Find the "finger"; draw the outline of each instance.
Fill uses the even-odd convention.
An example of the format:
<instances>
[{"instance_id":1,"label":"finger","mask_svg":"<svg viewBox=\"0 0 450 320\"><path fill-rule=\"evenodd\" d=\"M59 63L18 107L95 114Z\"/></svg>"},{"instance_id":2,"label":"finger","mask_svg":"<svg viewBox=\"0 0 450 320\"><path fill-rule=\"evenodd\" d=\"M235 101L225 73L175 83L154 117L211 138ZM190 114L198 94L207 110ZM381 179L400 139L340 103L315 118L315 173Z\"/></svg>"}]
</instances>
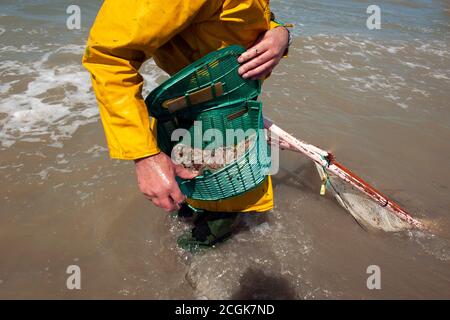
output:
<instances>
[{"instance_id":1,"label":"finger","mask_svg":"<svg viewBox=\"0 0 450 320\"><path fill-rule=\"evenodd\" d=\"M241 76L244 78L259 79L269 74L273 69L276 64L273 58L262 65L252 70L251 70Z\"/></svg>"},{"instance_id":2,"label":"finger","mask_svg":"<svg viewBox=\"0 0 450 320\"><path fill-rule=\"evenodd\" d=\"M149 199L155 206L160 207L161 207L161 204L158 198L151 198L147 197L147 199Z\"/></svg>"},{"instance_id":3,"label":"finger","mask_svg":"<svg viewBox=\"0 0 450 320\"><path fill-rule=\"evenodd\" d=\"M196 177L199 173L196 171L194 171L187 169L180 165L176 165L178 166L175 166L175 174L181 178L184 179L192 179Z\"/></svg>"},{"instance_id":4,"label":"finger","mask_svg":"<svg viewBox=\"0 0 450 320\"><path fill-rule=\"evenodd\" d=\"M166 196L165 198L159 197L152 197L146 196L146 198L150 200L156 206L162 209L167 212L178 210L180 207L179 205L174 203L174 201L170 198Z\"/></svg>"},{"instance_id":5,"label":"finger","mask_svg":"<svg viewBox=\"0 0 450 320\"><path fill-rule=\"evenodd\" d=\"M179 209L179 205L173 201L170 197L167 196L163 198L159 198L159 207L166 211L166 212L170 212L175 211Z\"/></svg>"},{"instance_id":6,"label":"finger","mask_svg":"<svg viewBox=\"0 0 450 320\"><path fill-rule=\"evenodd\" d=\"M239 68L238 72L241 76L253 69L254 69L270 60L274 58L270 51L266 51L265 53L251 60L244 64Z\"/></svg>"},{"instance_id":7,"label":"finger","mask_svg":"<svg viewBox=\"0 0 450 320\"><path fill-rule=\"evenodd\" d=\"M268 47L262 42L250 48L239 57L238 60L239 63L243 63L252 59L262 54L268 50Z\"/></svg>"},{"instance_id":8,"label":"finger","mask_svg":"<svg viewBox=\"0 0 450 320\"><path fill-rule=\"evenodd\" d=\"M170 194L170 197L173 199L174 203L179 204L183 203L185 201L186 197L181 191L179 187L177 186L176 185Z\"/></svg>"},{"instance_id":9,"label":"finger","mask_svg":"<svg viewBox=\"0 0 450 320\"><path fill-rule=\"evenodd\" d=\"M155 197L148 194L149 193L141 192L144 197L149 200L153 202L153 201L155 198Z\"/></svg>"}]
</instances>

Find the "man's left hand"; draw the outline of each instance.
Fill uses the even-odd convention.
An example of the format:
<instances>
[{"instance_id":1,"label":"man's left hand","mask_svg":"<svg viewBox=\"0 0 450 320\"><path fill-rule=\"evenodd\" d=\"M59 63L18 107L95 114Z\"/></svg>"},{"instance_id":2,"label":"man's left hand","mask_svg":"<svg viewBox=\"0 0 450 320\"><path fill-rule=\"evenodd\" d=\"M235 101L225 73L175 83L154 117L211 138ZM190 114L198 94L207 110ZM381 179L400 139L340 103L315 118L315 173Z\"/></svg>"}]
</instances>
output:
<instances>
[{"instance_id":1,"label":"man's left hand","mask_svg":"<svg viewBox=\"0 0 450 320\"><path fill-rule=\"evenodd\" d=\"M287 29L283 27L277 27L267 31L259 37L255 45L242 54L238 59L238 62L242 64L238 71L238 72L243 78L258 79L267 77L279 62L283 56L288 46L289 36Z\"/></svg>"}]
</instances>

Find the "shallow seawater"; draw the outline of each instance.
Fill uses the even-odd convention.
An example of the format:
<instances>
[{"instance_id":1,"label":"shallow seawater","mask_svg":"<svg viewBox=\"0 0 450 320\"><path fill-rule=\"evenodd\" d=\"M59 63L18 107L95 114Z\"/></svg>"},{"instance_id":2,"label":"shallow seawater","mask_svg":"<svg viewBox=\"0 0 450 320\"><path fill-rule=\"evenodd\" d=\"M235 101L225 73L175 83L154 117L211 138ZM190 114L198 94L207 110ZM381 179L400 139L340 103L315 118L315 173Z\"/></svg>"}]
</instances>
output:
<instances>
[{"instance_id":1,"label":"shallow seawater","mask_svg":"<svg viewBox=\"0 0 450 320\"><path fill-rule=\"evenodd\" d=\"M319 196L320 181L311 162L300 155L282 152L279 173L273 177L277 207L269 214L242 217L238 234L231 240L215 249L194 255L184 253L176 245L176 237L190 226L151 206L138 192L132 163L109 159L89 76L80 63L89 28L100 5L101 1L78 1L82 11L82 30L70 31L65 28L67 1L42 0L33 2L4 0L0 6L0 291L1 298L64 298L239 299L450 298L450 171L448 166L450 133L450 7L446 1L381 1L382 29L370 31L366 28L367 4L362 1L270 1L279 20L294 23L295 40L288 56L265 83L262 97L266 115L295 136L333 152L340 161L411 211L416 217L433 225L433 232L410 231L398 233L369 232L361 228L330 196ZM144 95L167 77L150 61L141 69L146 81ZM82 291L71 291L66 288L66 267L74 264L80 266L82 273ZM368 290L366 284L370 264L380 266L382 279L382 290Z\"/></svg>"}]
</instances>

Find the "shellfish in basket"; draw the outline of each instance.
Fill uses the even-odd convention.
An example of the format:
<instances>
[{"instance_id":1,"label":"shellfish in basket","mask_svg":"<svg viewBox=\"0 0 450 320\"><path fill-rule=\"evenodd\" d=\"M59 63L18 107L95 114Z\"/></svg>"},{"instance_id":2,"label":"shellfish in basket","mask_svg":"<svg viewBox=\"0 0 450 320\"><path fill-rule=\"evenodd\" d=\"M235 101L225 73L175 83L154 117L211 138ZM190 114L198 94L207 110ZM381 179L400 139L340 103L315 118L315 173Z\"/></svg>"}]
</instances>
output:
<instances>
[{"instance_id":1,"label":"shellfish in basket","mask_svg":"<svg viewBox=\"0 0 450 320\"><path fill-rule=\"evenodd\" d=\"M213 172L218 170L239 159L249 150L255 140L256 135L252 135L234 145L230 146L223 146L213 149L207 148L203 149L194 147L181 143L175 145L172 151L172 160L177 164L181 164L186 168L201 174L206 170Z\"/></svg>"}]
</instances>

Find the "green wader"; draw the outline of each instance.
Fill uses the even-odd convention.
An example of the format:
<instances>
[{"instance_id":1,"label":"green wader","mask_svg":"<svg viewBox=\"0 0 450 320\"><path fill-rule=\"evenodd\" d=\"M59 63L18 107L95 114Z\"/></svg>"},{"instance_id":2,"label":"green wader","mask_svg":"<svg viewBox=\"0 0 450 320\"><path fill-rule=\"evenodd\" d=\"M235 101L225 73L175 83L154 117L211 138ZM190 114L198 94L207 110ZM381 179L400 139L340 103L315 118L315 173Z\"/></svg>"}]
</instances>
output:
<instances>
[{"instance_id":1,"label":"green wader","mask_svg":"<svg viewBox=\"0 0 450 320\"><path fill-rule=\"evenodd\" d=\"M214 246L216 244L224 241L232 235L232 229L235 221L238 215L237 213L221 212L213 212L205 211L195 213L190 207L185 204L184 203L178 213L178 217L193 217L194 227L191 231L180 236L177 241L179 246L184 249L192 252L198 249Z\"/></svg>"}]
</instances>

